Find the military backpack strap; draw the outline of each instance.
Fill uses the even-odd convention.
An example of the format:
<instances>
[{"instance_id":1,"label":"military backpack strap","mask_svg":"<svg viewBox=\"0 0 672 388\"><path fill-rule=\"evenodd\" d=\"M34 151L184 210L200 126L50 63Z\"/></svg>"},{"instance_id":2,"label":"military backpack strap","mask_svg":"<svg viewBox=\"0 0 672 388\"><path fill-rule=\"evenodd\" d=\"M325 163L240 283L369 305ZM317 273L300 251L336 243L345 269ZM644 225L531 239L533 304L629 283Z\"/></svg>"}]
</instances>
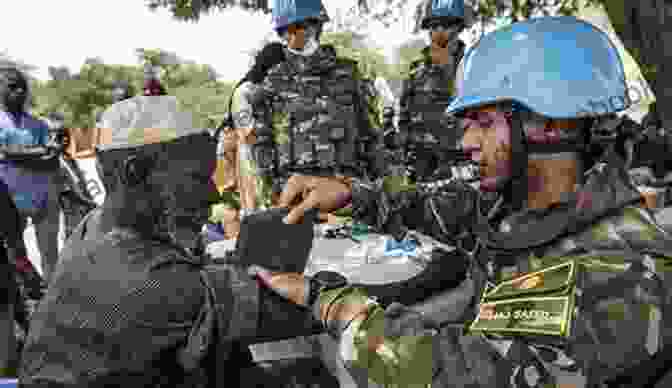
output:
<instances>
[{"instance_id":1,"label":"military backpack strap","mask_svg":"<svg viewBox=\"0 0 672 388\"><path fill-rule=\"evenodd\" d=\"M459 40L458 43L458 52L456 60L456 64L460 65L459 64L462 60L465 54L466 50L466 44L461 40Z\"/></svg>"},{"instance_id":2,"label":"military backpack strap","mask_svg":"<svg viewBox=\"0 0 672 388\"><path fill-rule=\"evenodd\" d=\"M234 122L232 108L233 99L235 98L235 94L237 90L247 79L243 78L235 84L230 95L227 114L226 118L222 122L217 128L215 134L215 138L219 139L222 131L226 128L234 128Z\"/></svg>"},{"instance_id":3,"label":"military backpack strap","mask_svg":"<svg viewBox=\"0 0 672 388\"><path fill-rule=\"evenodd\" d=\"M209 265L202 268L201 277L206 293L206 303L191 334L185 351L196 360L206 352L210 361L208 365L209 387L223 387L230 383L232 377L226 373L238 373L223 367L229 360L239 339L255 337L258 328L259 306L259 291L257 286L247 278L243 279L244 274L225 265Z\"/></svg>"},{"instance_id":4,"label":"military backpack strap","mask_svg":"<svg viewBox=\"0 0 672 388\"><path fill-rule=\"evenodd\" d=\"M227 127L233 128L234 124L232 109L232 103L237 89L246 81L254 82L258 82L266 76L272 67L285 60L284 50L281 44L276 42L265 45L255 58L255 63L245 76L241 80L237 82L233 89L229 100L227 117L220 125L217 129L216 136L219 138L220 131Z\"/></svg>"},{"instance_id":5,"label":"military backpack strap","mask_svg":"<svg viewBox=\"0 0 672 388\"><path fill-rule=\"evenodd\" d=\"M207 287L212 296L216 310L216 320L220 328L225 329L224 337L219 340L229 341L236 339L256 337L259 314L259 288L257 284L251 281L244 271L235 271L227 265L209 265L204 268L203 272Z\"/></svg>"}]
</instances>

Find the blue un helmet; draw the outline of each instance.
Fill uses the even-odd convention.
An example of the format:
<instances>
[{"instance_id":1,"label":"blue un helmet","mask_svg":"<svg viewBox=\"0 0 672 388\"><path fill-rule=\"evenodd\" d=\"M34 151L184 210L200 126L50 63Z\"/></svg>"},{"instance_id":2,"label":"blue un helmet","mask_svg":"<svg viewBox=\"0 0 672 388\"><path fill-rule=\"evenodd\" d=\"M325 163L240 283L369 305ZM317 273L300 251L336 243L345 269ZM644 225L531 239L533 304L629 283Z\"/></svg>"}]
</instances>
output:
<instances>
[{"instance_id":1,"label":"blue un helmet","mask_svg":"<svg viewBox=\"0 0 672 388\"><path fill-rule=\"evenodd\" d=\"M432 22L441 21L448 24L457 24L464 23L465 17L465 7L464 0L429 0L426 5L425 14L421 22L421 29L429 29Z\"/></svg>"},{"instance_id":2,"label":"blue un helmet","mask_svg":"<svg viewBox=\"0 0 672 388\"><path fill-rule=\"evenodd\" d=\"M458 69L456 79L456 97L445 112L458 115L468 109L505 101L553 119L569 119L596 116L623 111L630 106L623 66L617 50L606 34L590 24L568 16L558 17L543 17L512 24L484 36L465 56Z\"/></svg>"},{"instance_id":3,"label":"blue un helmet","mask_svg":"<svg viewBox=\"0 0 672 388\"><path fill-rule=\"evenodd\" d=\"M289 25L306 21L311 19L325 22L329 20L328 16L321 0L273 0L272 5L272 17L274 28L278 33L286 29Z\"/></svg>"},{"instance_id":4,"label":"blue un helmet","mask_svg":"<svg viewBox=\"0 0 672 388\"><path fill-rule=\"evenodd\" d=\"M563 151L585 152L585 144L580 138L564 141L559 144L536 144L528 140L522 124L524 111L533 112L550 119L574 119L595 117L626 110L631 104L628 94L624 70L618 51L606 34L590 24L571 17L543 17L515 23L484 36L473 48L468 51L459 66L456 77L456 96L446 110L447 114L462 115L468 110L498 103L512 103L511 128L511 179L506 183L514 208L521 208L527 195L527 162L529 154L542 154Z\"/></svg>"}]
</instances>

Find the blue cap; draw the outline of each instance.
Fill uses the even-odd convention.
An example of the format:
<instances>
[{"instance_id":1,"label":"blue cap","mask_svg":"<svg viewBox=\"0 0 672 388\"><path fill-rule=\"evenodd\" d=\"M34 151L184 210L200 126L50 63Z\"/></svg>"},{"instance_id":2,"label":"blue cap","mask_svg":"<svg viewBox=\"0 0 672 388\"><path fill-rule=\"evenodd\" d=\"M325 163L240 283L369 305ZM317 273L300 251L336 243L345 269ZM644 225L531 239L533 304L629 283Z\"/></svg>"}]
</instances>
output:
<instances>
[{"instance_id":1,"label":"blue cap","mask_svg":"<svg viewBox=\"0 0 672 388\"><path fill-rule=\"evenodd\" d=\"M456 97L445 112L451 114L460 114L466 110L500 102L513 102L524 108L550 118L563 119L596 116L623 111L630 106L623 66L618 51L605 33L590 24L569 16L537 18L513 24L486 35L471 49L466 53L458 69L456 79Z\"/></svg>"},{"instance_id":2,"label":"blue cap","mask_svg":"<svg viewBox=\"0 0 672 388\"><path fill-rule=\"evenodd\" d=\"M321 0L273 0L272 5L272 18L275 31L281 30L292 24L301 22L310 18L318 19L323 17L325 12Z\"/></svg>"},{"instance_id":3,"label":"blue cap","mask_svg":"<svg viewBox=\"0 0 672 388\"><path fill-rule=\"evenodd\" d=\"M427 29L431 20L437 18L451 18L457 21L465 19L465 7L464 0L433 0L428 4L429 8L422 20L421 26L423 29Z\"/></svg>"}]
</instances>

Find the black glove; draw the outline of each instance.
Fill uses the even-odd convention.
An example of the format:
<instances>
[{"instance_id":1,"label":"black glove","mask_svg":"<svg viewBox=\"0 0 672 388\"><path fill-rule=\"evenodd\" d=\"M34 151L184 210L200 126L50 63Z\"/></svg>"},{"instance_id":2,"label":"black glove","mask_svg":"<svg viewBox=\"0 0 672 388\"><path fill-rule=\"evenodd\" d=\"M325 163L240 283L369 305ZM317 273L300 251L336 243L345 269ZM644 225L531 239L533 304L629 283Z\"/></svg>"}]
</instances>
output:
<instances>
[{"instance_id":1,"label":"black glove","mask_svg":"<svg viewBox=\"0 0 672 388\"><path fill-rule=\"evenodd\" d=\"M258 54L256 55L254 64L250 70L249 70L244 79L253 83L261 83L270 69L279 63L283 62L286 58L282 43L274 42L268 44L262 48Z\"/></svg>"}]
</instances>

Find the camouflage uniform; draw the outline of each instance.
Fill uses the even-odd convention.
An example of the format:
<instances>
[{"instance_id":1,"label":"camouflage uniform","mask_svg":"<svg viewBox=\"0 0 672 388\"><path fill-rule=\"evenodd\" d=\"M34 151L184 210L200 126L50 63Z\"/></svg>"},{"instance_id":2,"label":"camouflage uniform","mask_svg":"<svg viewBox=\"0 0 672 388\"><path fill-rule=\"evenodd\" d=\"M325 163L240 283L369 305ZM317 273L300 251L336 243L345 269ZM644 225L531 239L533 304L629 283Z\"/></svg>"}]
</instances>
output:
<instances>
[{"instance_id":1,"label":"camouflage uniform","mask_svg":"<svg viewBox=\"0 0 672 388\"><path fill-rule=\"evenodd\" d=\"M243 146L241 152L241 176L256 176L256 207L263 208L270 206L273 189L280 190L288 175L287 168L296 168L305 174L332 176L336 175L361 176L370 168L370 164L363 161L364 155L377 140L377 130L381 127L382 113L379 99L368 81L362 80L357 62L336 56L333 47L323 45L311 57L303 57L288 52L286 61L274 67L269 73L262 84L244 83L237 94L238 116L236 124L237 128L254 128L256 137L254 146ZM261 140L262 133L273 133Z\"/></svg>"},{"instance_id":2,"label":"camouflage uniform","mask_svg":"<svg viewBox=\"0 0 672 388\"><path fill-rule=\"evenodd\" d=\"M421 58L412 63L407 79L403 82L403 86L399 110L399 126L401 133L412 137L421 138L426 147L419 147L424 149L409 150L414 153L415 165L411 166L420 176L431 174L439 166L448 166L450 161L446 159L447 153L435 152L438 149L454 148L461 137L457 122L444 114L445 109L452 99L454 78L457 65L464 54L465 46L463 42L458 41L451 56L454 60L452 64L442 65L433 65L429 53L430 47L423 48Z\"/></svg>"},{"instance_id":3,"label":"camouflage uniform","mask_svg":"<svg viewBox=\"0 0 672 388\"><path fill-rule=\"evenodd\" d=\"M544 326L540 319L534 320L521 335L532 344L564 343L569 345L564 354L574 361L574 365L564 369L558 366L558 362L545 362L545 369L561 382L609 377L645 358L663 345L672 342L672 319L669 293L671 278L672 236L659 225L650 211L642 205L642 196L629 180L621 162L611 158L607 164L599 164L589 176L586 184L575 194L568 195L566 202L550 210L509 213L499 225L503 244L491 243L479 252L483 260L490 260L494 263L499 284L539 271L572 262L577 266L576 294L577 312L571 313L572 329L568 336L552 335L541 339L532 333L535 325ZM530 350L520 341L486 340L479 335L484 321L486 326L496 322L487 318L487 309L480 308L481 323L466 335L451 327L443 328L433 344L439 355L435 361L441 365L432 385L442 387L502 387L502 381L510 381L518 366L528 367ZM460 286L438 294L412 307L426 313L437 321L448 322L464 319L463 312L469 316L471 297L478 290L479 276L472 274ZM442 207L440 198L435 198L445 223L439 230L447 229L456 233L468 226L467 218L460 216L462 208L471 208L466 204L455 204L450 209ZM425 207L424 199L410 194L410 202L399 206L411 210L403 215L405 224ZM538 290L536 297L543 293L543 288L555 282L546 278L542 285L535 285L529 290L513 290L507 300L523 296L524 292ZM556 304L532 303L531 309L561 311ZM423 232L433 234L434 227L427 217L421 224ZM508 329L520 327L520 322L504 320L500 325L509 325ZM507 340L512 339L510 330L491 329L492 334L508 334ZM534 385L530 387L554 387L558 385ZM528 387L518 382L515 387Z\"/></svg>"},{"instance_id":4,"label":"camouflage uniform","mask_svg":"<svg viewBox=\"0 0 672 388\"><path fill-rule=\"evenodd\" d=\"M491 249L486 254L500 262L510 263L500 267L501 281L512 279L515 274L523 274L572 261L578 265L579 272L584 274L577 303L578 310L573 316L573 333L568 341L571 345L568 356L577 362L580 371L561 370L556 366L547 369L553 374L584 376L588 375L599 376L612 375L623 368L647 357L647 351L652 352L672 339L668 299L670 258L672 260L672 237L658 225L650 212L642 206L640 193L621 174L618 167L605 166L591 178L581 191L564 205L543 213L530 211L514 214L506 218L500 227L510 241L541 239L548 242L526 248L524 242L514 249ZM439 386L463 386L497 387L504 380L509 380L513 369L530 361L513 350L523 342L488 341L481 338L475 330L472 335L461 336L447 329L439 338L444 359L443 370L435 384ZM562 220L575 216L580 220L576 228L558 228ZM479 316L487 321L486 313L482 308ZM493 349L503 345L505 351L498 353ZM591 325L595 334L591 336L586 325ZM532 387L550 387L556 385L528 385ZM663 278L665 287L654 279ZM532 304L538 309L550 308ZM534 337L528 334L522 334L529 339ZM600 345L593 345L596 338ZM509 321L515 328L516 322Z\"/></svg>"}]
</instances>

